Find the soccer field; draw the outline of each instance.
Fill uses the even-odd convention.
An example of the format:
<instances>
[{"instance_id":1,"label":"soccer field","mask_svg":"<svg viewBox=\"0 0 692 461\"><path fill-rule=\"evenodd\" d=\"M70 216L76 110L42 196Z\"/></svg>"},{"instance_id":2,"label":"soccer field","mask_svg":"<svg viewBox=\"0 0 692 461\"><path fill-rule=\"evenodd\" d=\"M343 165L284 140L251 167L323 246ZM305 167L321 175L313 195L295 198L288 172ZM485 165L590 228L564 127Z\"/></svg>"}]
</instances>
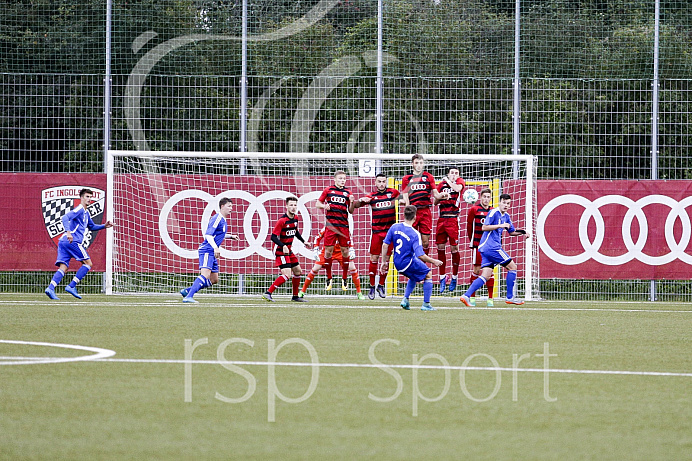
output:
<instances>
[{"instance_id":1,"label":"soccer field","mask_svg":"<svg viewBox=\"0 0 692 461\"><path fill-rule=\"evenodd\" d=\"M432 299L437 312L420 312L420 300L412 297L412 311L400 310L397 299L360 302L352 298L311 298L309 304L290 303L286 297L271 305L257 298L198 296L199 305L183 305L178 297L87 296L80 302L61 292L62 301L51 302L42 295L0 295L0 459L430 459L689 459L692 452L692 304L530 302L516 309L497 302L495 308L462 308L457 297Z\"/></svg>"}]
</instances>

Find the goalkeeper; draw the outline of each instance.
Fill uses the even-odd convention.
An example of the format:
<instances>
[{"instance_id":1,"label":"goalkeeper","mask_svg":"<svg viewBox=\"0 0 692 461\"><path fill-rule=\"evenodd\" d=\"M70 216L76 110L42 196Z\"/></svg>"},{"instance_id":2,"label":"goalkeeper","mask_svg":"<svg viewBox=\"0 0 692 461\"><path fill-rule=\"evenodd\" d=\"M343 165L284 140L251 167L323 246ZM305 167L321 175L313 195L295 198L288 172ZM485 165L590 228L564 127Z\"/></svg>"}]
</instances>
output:
<instances>
[{"instance_id":1,"label":"goalkeeper","mask_svg":"<svg viewBox=\"0 0 692 461\"><path fill-rule=\"evenodd\" d=\"M328 292L331 288L331 261L328 265L325 259L325 247L320 245L326 231L326 226L319 233L316 237L313 244L315 251L315 258L316 262L308 274L301 290L298 294L299 298L303 298L308 288L321 269L326 267L328 280L326 289ZM344 280L342 283L342 288L347 286L346 276L350 271L352 275L352 279L356 288L358 299L364 299L361 289L359 275L355 266L354 261L355 252L352 247L349 249L348 260L344 262L338 240L335 245L332 259L336 260L342 267Z\"/></svg>"}]
</instances>

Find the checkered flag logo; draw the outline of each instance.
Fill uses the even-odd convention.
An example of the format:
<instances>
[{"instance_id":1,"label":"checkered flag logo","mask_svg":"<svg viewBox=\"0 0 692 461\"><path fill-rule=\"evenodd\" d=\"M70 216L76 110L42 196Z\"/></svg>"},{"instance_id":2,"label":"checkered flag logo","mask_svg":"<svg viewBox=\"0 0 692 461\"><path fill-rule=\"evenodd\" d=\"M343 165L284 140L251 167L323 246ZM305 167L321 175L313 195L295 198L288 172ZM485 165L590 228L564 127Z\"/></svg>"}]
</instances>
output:
<instances>
[{"instance_id":1,"label":"checkered flag logo","mask_svg":"<svg viewBox=\"0 0 692 461\"><path fill-rule=\"evenodd\" d=\"M56 246L60 237L62 236L65 230L62 224L62 217L80 203L79 190L86 187L90 189L94 192L94 198L88 209L93 220L97 225L102 222L105 203L105 191L91 186L59 186L42 190L42 210L45 226L49 236ZM95 237L97 233L86 230L83 245L85 248L89 246Z\"/></svg>"}]
</instances>

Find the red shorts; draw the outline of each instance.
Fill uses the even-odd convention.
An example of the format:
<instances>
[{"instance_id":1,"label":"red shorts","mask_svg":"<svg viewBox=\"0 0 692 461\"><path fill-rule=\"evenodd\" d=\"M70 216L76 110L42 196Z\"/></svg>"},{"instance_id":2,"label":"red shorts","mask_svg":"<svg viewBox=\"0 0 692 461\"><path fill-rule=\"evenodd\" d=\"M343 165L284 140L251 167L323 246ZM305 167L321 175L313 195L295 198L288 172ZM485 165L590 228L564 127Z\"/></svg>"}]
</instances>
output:
<instances>
[{"instance_id":1,"label":"red shorts","mask_svg":"<svg viewBox=\"0 0 692 461\"><path fill-rule=\"evenodd\" d=\"M276 256L275 262L276 266L282 269L287 268L291 268L299 265L298 259L295 254L291 253L292 254L281 256Z\"/></svg>"},{"instance_id":2,"label":"red shorts","mask_svg":"<svg viewBox=\"0 0 692 461\"><path fill-rule=\"evenodd\" d=\"M458 245L459 235L459 228L458 219L455 217L440 217L437 222L436 235L435 240L436 244L445 244L449 239L449 243L452 247Z\"/></svg>"},{"instance_id":3,"label":"red shorts","mask_svg":"<svg viewBox=\"0 0 692 461\"><path fill-rule=\"evenodd\" d=\"M471 248L472 253L472 257L471 262L473 266L481 266L482 258L482 257L478 248Z\"/></svg>"},{"instance_id":4,"label":"red shorts","mask_svg":"<svg viewBox=\"0 0 692 461\"><path fill-rule=\"evenodd\" d=\"M432 233L432 217L431 208L418 208L417 211L416 219L412 227L420 232L418 233L429 235Z\"/></svg>"},{"instance_id":5,"label":"red shorts","mask_svg":"<svg viewBox=\"0 0 692 461\"><path fill-rule=\"evenodd\" d=\"M332 259L333 261L337 261L340 265L344 266L344 262L342 254L340 249L338 250L335 248L332 255ZM319 258L316 264L323 266L327 265L326 264L325 255L325 248L323 247L321 252L320 253Z\"/></svg>"},{"instance_id":6,"label":"red shorts","mask_svg":"<svg viewBox=\"0 0 692 461\"><path fill-rule=\"evenodd\" d=\"M324 236L324 246L334 246L338 240L339 245L343 247L351 247L350 232L347 227L341 228L336 228L331 226L327 226Z\"/></svg>"},{"instance_id":7,"label":"red shorts","mask_svg":"<svg viewBox=\"0 0 692 461\"><path fill-rule=\"evenodd\" d=\"M370 247L369 251L371 255L381 255L382 251L383 242L388 232L380 232L372 234ZM393 245L390 244L387 253L390 256L393 252Z\"/></svg>"}]
</instances>

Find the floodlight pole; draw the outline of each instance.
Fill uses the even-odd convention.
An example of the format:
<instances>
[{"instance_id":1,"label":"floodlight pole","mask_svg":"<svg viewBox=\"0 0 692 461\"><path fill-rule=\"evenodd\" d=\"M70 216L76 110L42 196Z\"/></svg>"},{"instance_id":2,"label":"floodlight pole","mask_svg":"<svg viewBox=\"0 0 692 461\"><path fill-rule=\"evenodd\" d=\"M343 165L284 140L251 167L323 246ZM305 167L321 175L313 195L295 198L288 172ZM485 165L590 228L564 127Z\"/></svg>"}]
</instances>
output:
<instances>
[{"instance_id":1,"label":"floodlight pole","mask_svg":"<svg viewBox=\"0 0 692 461\"><path fill-rule=\"evenodd\" d=\"M513 94L513 144L512 151L514 155L520 155L520 126L521 94L520 71L520 10L521 0L515 0L515 44L514 67ZM513 179L519 179L518 163L513 161Z\"/></svg>"}]
</instances>

